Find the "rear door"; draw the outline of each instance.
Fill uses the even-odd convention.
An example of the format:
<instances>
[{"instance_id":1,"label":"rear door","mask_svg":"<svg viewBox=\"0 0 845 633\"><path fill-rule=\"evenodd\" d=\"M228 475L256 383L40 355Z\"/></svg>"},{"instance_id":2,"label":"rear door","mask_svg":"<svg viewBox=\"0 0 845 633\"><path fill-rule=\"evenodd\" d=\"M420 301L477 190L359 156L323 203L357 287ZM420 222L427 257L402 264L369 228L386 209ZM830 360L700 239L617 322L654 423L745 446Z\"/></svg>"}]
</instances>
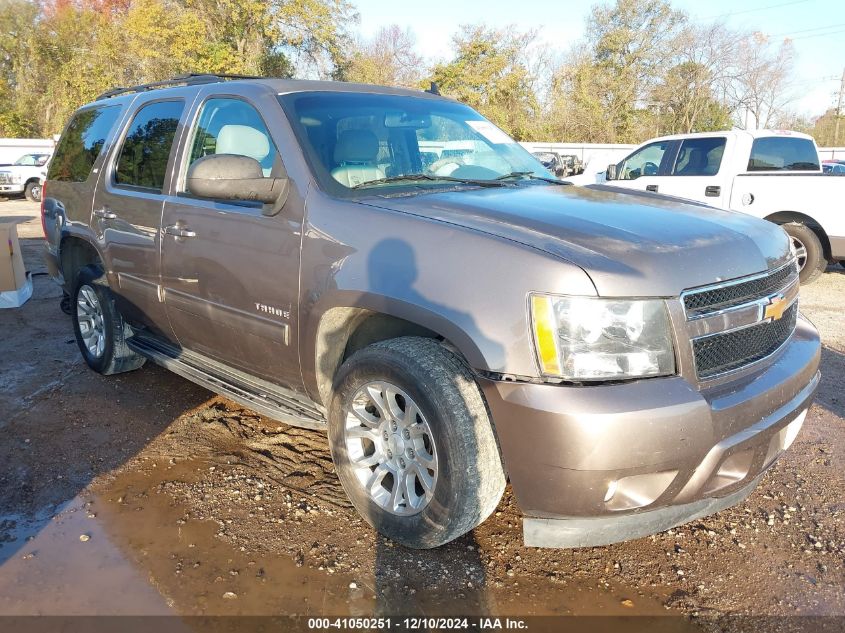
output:
<instances>
[{"instance_id":1,"label":"rear door","mask_svg":"<svg viewBox=\"0 0 845 633\"><path fill-rule=\"evenodd\" d=\"M112 136L112 132L124 111L124 104L107 102L77 111L66 127L56 148L48 173L48 185L45 189L43 207L45 236L50 246L54 251L58 248L62 233L86 233L89 224L92 207L92 192L99 175L102 154ZM74 281L67 279L68 285Z\"/></svg>"},{"instance_id":2,"label":"rear door","mask_svg":"<svg viewBox=\"0 0 845 633\"><path fill-rule=\"evenodd\" d=\"M102 246L107 268L112 276L110 280L123 314L131 323L142 326L167 339L173 339L159 284L160 220L165 197L164 188L173 158L174 141L179 135L188 104L188 94L137 102L130 120L118 140L102 174L96 191L91 226Z\"/></svg>"},{"instance_id":3,"label":"rear door","mask_svg":"<svg viewBox=\"0 0 845 633\"><path fill-rule=\"evenodd\" d=\"M621 161L617 166L617 179L609 182L610 185L644 191L658 192L662 193L662 183L666 180L665 176L669 173L677 147L677 143L669 140L660 140L643 146Z\"/></svg>"},{"instance_id":4,"label":"rear door","mask_svg":"<svg viewBox=\"0 0 845 633\"><path fill-rule=\"evenodd\" d=\"M228 201L195 197L186 190L185 176L190 163L210 154L239 154L258 159L266 176L284 174L279 147L259 111L266 113L273 107L282 116L280 105L270 94L256 93L251 98L215 93L212 86L198 104L179 157L178 175L163 210L162 275L167 312L180 345L267 380L297 390L302 390L295 330L298 289L302 199L294 184L285 206L276 216L264 216L261 203Z\"/></svg>"},{"instance_id":5,"label":"rear door","mask_svg":"<svg viewBox=\"0 0 845 633\"><path fill-rule=\"evenodd\" d=\"M727 190L731 179L720 174L722 164L730 164L724 159L732 149L729 139L723 135L708 136L683 139L668 175L660 179L660 193L690 199L720 208L728 199L730 192Z\"/></svg>"}]
</instances>

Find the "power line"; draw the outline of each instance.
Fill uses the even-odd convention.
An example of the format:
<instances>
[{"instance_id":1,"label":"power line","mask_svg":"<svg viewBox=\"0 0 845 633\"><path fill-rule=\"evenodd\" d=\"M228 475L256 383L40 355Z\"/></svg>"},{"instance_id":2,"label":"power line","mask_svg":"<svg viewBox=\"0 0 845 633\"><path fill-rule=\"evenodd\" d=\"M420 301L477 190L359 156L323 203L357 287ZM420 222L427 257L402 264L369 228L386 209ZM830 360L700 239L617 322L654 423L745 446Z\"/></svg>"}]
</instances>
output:
<instances>
[{"instance_id":1,"label":"power line","mask_svg":"<svg viewBox=\"0 0 845 633\"><path fill-rule=\"evenodd\" d=\"M845 22L840 24L828 25L795 31L787 32L780 33L771 35L773 37L788 36L798 34L818 31L825 30L832 28L841 27L845 27Z\"/></svg>"},{"instance_id":2,"label":"power line","mask_svg":"<svg viewBox=\"0 0 845 633\"><path fill-rule=\"evenodd\" d=\"M819 37L825 37L842 33L845 33L845 29L841 29L823 33L801 36L794 38L788 38L794 41L797 40L809 39Z\"/></svg>"},{"instance_id":3,"label":"power line","mask_svg":"<svg viewBox=\"0 0 845 633\"><path fill-rule=\"evenodd\" d=\"M839 81L839 76L826 76L828 77L823 77L807 79L802 80L794 83L794 85L815 84L819 84L826 83L832 81Z\"/></svg>"},{"instance_id":4,"label":"power line","mask_svg":"<svg viewBox=\"0 0 845 633\"><path fill-rule=\"evenodd\" d=\"M792 0L794 1L773 5L769 5L751 9L747 9L742 11L730 12L718 15L701 18L705 20L727 17L768 10L809 2L812 0Z\"/></svg>"}]
</instances>

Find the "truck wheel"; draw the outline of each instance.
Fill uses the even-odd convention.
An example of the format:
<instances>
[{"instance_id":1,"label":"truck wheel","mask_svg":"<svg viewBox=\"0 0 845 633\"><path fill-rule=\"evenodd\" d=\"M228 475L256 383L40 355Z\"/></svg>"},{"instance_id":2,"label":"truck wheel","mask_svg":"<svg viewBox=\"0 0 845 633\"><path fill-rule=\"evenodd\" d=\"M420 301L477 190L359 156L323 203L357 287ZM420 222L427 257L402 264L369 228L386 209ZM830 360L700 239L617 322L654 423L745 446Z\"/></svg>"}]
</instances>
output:
<instances>
[{"instance_id":1,"label":"truck wheel","mask_svg":"<svg viewBox=\"0 0 845 633\"><path fill-rule=\"evenodd\" d=\"M40 183L37 181L31 181L26 184L24 193L27 200L34 202L41 202L41 192L42 188Z\"/></svg>"},{"instance_id":2,"label":"truck wheel","mask_svg":"<svg viewBox=\"0 0 845 633\"><path fill-rule=\"evenodd\" d=\"M804 224L793 222L781 225L789 236L796 251L799 268L800 284L808 284L820 276L826 267L826 262L820 241L815 232Z\"/></svg>"},{"instance_id":3,"label":"truck wheel","mask_svg":"<svg viewBox=\"0 0 845 633\"><path fill-rule=\"evenodd\" d=\"M88 366L96 372L107 375L133 370L141 367L146 359L129 348L126 344L126 340L131 334L131 329L124 321L116 307L102 269L96 265L89 265L80 269L72 296L72 316L74 331L79 348Z\"/></svg>"},{"instance_id":4,"label":"truck wheel","mask_svg":"<svg viewBox=\"0 0 845 633\"><path fill-rule=\"evenodd\" d=\"M336 378L328 412L328 433L332 455L341 484L360 515L382 534L408 547L421 549L437 547L475 528L493 512L505 488L505 478L496 439L482 394L471 373L461 359L433 339L404 337L373 344L355 353L342 366Z\"/></svg>"}]
</instances>

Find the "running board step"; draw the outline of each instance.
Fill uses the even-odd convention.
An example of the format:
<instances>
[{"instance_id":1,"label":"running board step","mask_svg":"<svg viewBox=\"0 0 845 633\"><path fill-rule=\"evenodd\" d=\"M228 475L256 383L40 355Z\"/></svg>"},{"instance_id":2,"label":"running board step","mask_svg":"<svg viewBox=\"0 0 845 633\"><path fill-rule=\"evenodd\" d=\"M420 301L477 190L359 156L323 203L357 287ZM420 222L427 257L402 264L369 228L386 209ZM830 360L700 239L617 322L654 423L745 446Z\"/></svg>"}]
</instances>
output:
<instances>
[{"instance_id":1,"label":"running board step","mask_svg":"<svg viewBox=\"0 0 845 633\"><path fill-rule=\"evenodd\" d=\"M152 361L189 380L272 419L293 426L317 430L326 430L325 410L317 404L283 388L248 375L199 354L178 349L160 341L136 335L126 341L130 348Z\"/></svg>"}]
</instances>

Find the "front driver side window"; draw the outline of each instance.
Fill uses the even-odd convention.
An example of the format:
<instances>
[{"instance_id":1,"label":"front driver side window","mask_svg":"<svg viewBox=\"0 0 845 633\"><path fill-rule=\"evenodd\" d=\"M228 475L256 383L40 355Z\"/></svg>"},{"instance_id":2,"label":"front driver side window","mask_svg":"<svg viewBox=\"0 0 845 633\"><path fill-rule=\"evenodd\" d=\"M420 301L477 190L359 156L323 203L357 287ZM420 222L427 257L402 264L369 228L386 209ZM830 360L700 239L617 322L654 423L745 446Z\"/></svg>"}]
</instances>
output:
<instances>
[{"instance_id":1,"label":"front driver side window","mask_svg":"<svg viewBox=\"0 0 845 633\"><path fill-rule=\"evenodd\" d=\"M621 180L633 180L643 176L654 176L658 175L659 168L665 152L669 145L668 140L647 145L631 155L623 161L618 178Z\"/></svg>"},{"instance_id":2,"label":"front driver side window","mask_svg":"<svg viewBox=\"0 0 845 633\"><path fill-rule=\"evenodd\" d=\"M265 177L270 176L278 155L274 144L263 120L254 107L240 99L224 98L213 98L205 102L193 135L189 165L201 157L217 154L231 154L252 157L260 163Z\"/></svg>"}]
</instances>

